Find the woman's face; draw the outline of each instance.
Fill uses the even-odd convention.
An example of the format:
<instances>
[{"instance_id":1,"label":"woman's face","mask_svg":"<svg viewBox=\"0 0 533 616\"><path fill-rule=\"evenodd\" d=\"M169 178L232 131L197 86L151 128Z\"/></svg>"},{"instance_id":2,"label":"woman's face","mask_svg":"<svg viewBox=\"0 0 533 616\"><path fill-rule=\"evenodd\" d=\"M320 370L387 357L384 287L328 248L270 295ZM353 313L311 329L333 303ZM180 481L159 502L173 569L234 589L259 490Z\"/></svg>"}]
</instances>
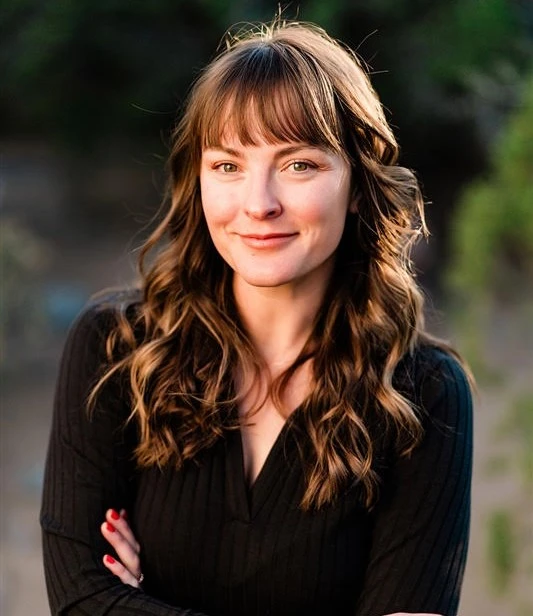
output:
<instances>
[{"instance_id":1,"label":"woman's face","mask_svg":"<svg viewBox=\"0 0 533 616\"><path fill-rule=\"evenodd\" d=\"M262 287L274 287L311 283L324 287L332 272L334 254L340 242L348 209L355 209L350 201L351 173L348 163L338 154L305 143L287 142L272 144L259 140L256 145L242 145L238 139L230 135L219 147L205 149L202 155L200 177L202 204L208 227L216 249L234 271L234 283Z\"/></svg>"}]
</instances>

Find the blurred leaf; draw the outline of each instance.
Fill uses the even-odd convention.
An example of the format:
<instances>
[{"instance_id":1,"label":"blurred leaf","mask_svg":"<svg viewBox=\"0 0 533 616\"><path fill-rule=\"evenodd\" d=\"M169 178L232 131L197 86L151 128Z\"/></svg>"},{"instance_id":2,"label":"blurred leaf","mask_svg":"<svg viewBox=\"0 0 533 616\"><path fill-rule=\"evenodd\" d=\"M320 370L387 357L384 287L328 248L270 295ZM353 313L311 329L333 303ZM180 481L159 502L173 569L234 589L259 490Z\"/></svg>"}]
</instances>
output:
<instances>
[{"instance_id":1,"label":"blurred leaf","mask_svg":"<svg viewBox=\"0 0 533 616\"><path fill-rule=\"evenodd\" d=\"M518 440L517 451L516 451L526 489L531 490L533 487L533 392L529 392L518 397L518 399L514 402L508 422L508 431Z\"/></svg>"},{"instance_id":2,"label":"blurred leaf","mask_svg":"<svg viewBox=\"0 0 533 616\"><path fill-rule=\"evenodd\" d=\"M501 595L509 590L510 582L515 569L516 561L516 552L515 539L512 527L512 522L509 513L504 510L499 510L491 513L488 520L488 561L490 569L490 589L497 595Z\"/></svg>"}]
</instances>

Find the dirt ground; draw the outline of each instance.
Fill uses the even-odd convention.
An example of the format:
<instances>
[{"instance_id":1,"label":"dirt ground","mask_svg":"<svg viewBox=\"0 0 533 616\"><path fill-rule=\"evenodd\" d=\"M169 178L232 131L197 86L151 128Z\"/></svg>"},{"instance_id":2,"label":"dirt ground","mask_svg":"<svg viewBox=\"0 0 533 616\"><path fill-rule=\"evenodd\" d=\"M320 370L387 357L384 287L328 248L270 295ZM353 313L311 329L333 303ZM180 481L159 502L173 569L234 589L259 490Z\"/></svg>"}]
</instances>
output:
<instances>
[{"instance_id":1,"label":"dirt ground","mask_svg":"<svg viewBox=\"0 0 533 616\"><path fill-rule=\"evenodd\" d=\"M26 353L16 348L8 349L13 355L13 365L8 355L2 378L0 451L1 473L0 566L0 613L4 616L43 616L49 613L43 576L38 518L43 469L50 423L56 371L65 331L44 337L46 342ZM511 348L505 347L505 332L499 332L500 340L494 341L502 363L518 363L514 381L505 386L483 386L476 407L475 458L471 546L460 612L461 616L525 616L526 604L533 605L532 584L527 579L519 580L506 597L497 600L490 591L487 573L486 538L486 521L490 512L499 507L523 507L525 503L533 512L533 502L527 500L518 480L510 474L494 476L487 470L494 451L495 436L511 392L531 386L530 380L533 370L529 349L516 350L516 341L512 341ZM63 248L47 271L47 285L53 284L58 288L79 288L79 281L83 280L83 292L87 296L100 288L124 282L130 278L131 270L123 244L103 239L88 249L74 242ZM531 540L531 522L528 531Z\"/></svg>"}]
</instances>

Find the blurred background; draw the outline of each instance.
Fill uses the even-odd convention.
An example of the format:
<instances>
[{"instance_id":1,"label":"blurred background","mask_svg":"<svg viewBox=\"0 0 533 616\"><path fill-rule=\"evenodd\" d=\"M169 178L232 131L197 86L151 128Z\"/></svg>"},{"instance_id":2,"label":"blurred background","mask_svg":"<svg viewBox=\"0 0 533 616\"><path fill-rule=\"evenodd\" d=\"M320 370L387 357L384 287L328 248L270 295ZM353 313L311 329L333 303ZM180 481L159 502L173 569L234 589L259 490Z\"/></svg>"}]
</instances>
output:
<instances>
[{"instance_id":1,"label":"blurred background","mask_svg":"<svg viewBox=\"0 0 533 616\"><path fill-rule=\"evenodd\" d=\"M5 616L44 616L48 612L41 563L38 511L58 360L68 326L91 294L105 287L128 284L135 279L134 260L160 204L168 135L191 82L214 53L224 32L234 23L271 19L278 10L278 1L165 0L1 0L0 185L0 326L1 428L0 613ZM428 296L428 318L433 331L447 337L469 358L478 382L471 547L460 616L524 616L533 614L533 201L533 1L524 0L311 0L286 5L284 17L316 22L353 47L367 63L403 150L401 164L415 168L424 188L432 238L416 250L417 269Z\"/></svg>"}]
</instances>

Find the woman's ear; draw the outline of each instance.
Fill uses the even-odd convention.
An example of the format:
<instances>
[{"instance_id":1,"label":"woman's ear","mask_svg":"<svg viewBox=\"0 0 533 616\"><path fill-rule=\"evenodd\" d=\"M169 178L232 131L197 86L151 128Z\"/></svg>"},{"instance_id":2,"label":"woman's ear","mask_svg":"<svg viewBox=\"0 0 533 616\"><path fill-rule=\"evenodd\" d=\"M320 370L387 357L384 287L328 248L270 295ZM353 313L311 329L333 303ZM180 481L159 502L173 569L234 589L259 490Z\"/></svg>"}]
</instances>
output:
<instances>
[{"instance_id":1,"label":"woman's ear","mask_svg":"<svg viewBox=\"0 0 533 616\"><path fill-rule=\"evenodd\" d=\"M349 213L354 214L358 212L359 206L360 193L358 192L354 192L356 193L352 194L350 202L348 208Z\"/></svg>"}]
</instances>

